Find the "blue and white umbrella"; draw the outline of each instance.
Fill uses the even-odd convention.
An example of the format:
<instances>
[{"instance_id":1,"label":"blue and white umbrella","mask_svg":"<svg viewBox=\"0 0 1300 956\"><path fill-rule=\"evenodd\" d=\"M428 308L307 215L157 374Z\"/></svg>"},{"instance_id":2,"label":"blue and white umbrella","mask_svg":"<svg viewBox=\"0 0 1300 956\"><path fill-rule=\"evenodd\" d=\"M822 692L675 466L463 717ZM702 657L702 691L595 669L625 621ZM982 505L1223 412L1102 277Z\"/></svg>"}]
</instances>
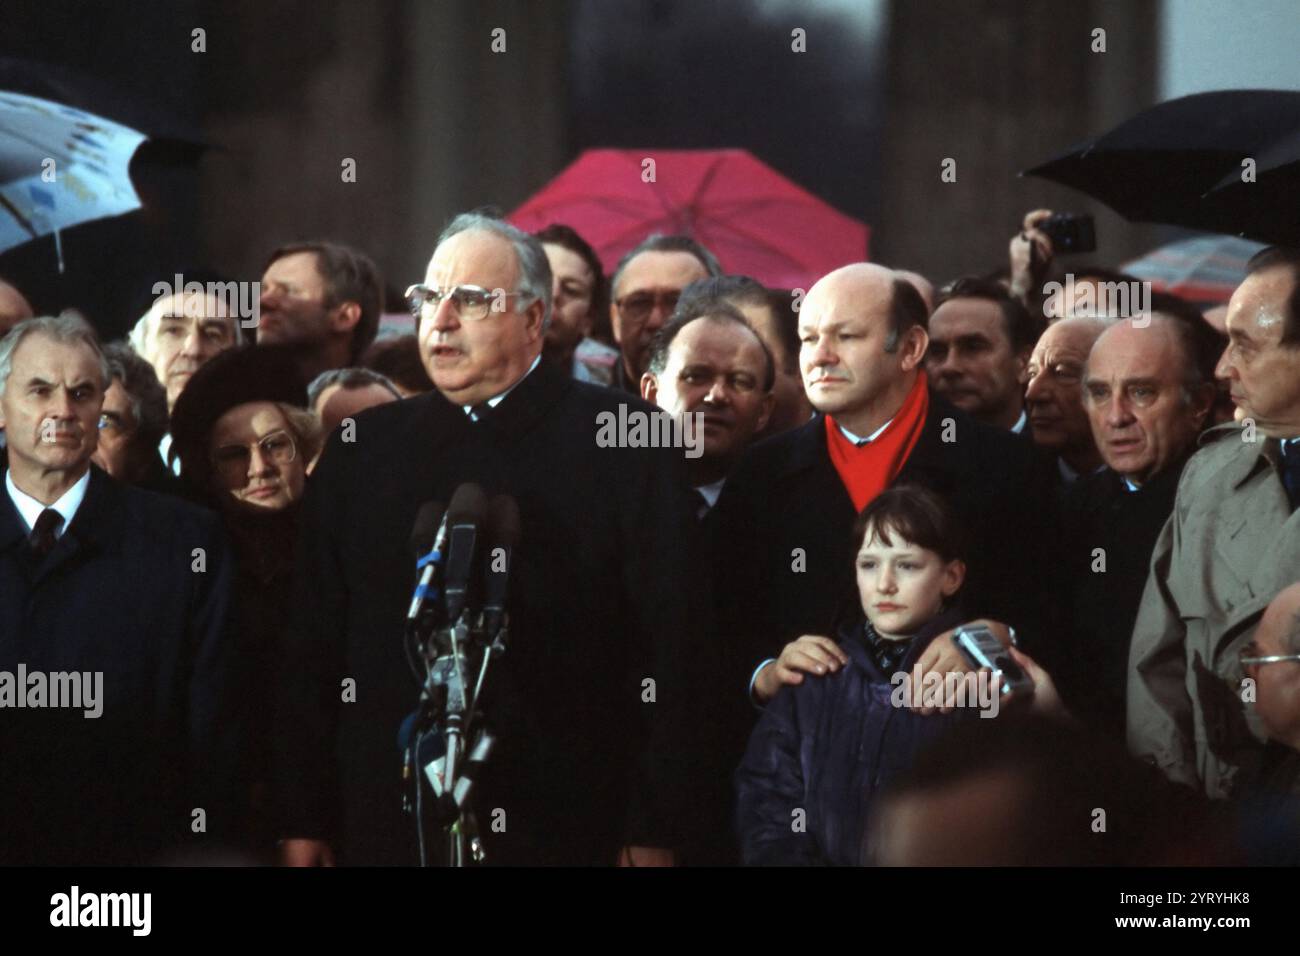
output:
<instances>
[{"instance_id":1,"label":"blue and white umbrella","mask_svg":"<svg viewBox=\"0 0 1300 956\"><path fill-rule=\"evenodd\" d=\"M53 233L59 257L59 271L64 271L59 231L89 221L118 215L140 208L140 201L127 173L131 157L146 137L141 132L78 109L35 97L0 91L0 252Z\"/></svg>"}]
</instances>

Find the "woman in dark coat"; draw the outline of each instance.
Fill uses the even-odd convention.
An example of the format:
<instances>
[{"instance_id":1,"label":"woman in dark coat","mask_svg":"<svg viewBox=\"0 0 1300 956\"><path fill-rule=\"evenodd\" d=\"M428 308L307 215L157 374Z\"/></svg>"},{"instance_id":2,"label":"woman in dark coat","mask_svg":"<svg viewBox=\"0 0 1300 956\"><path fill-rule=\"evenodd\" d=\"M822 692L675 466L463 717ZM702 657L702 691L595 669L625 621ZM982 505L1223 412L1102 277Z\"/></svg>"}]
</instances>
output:
<instances>
[{"instance_id":1,"label":"woman in dark coat","mask_svg":"<svg viewBox=\"0 0 1300 956\"><path fill-rule=\"evenodd\" d=\"M219 512L237 558L231 636L239 650L245 707L243 715L245 817L241 827L250 851L269 862L273 844L265 809L273 680L280 663L281 640L289 615L299 506L307 478L307 467L321 449L320 422L306 409L307 397L292 352L279 347L256 346L224 352L197 371L174 406L171 429L182 466L182 477L193 496Z\"/></svg>"},{"instance_id":2,"label":"woman in dark coat","mask_svg":"<svg viewBox=\"0 0 1300 956\"><path fill-rule=\"evenodd\" d=\"M777 692L757 724L736 777L738 830L745 864L808 865L855 865L864 861L864 833L872 798L910 764L918 752L957 722L971 717L973 710L923 716L910 710L902 700L903 680L932 639L966 620L951 603L964 578L963 548L951 513L942 499L922 487L901 485L881 493L864 509L855 526L859 607L838 631L838 642L848 662L829 676L810 676Z\"/></svg>"}]
</instances>

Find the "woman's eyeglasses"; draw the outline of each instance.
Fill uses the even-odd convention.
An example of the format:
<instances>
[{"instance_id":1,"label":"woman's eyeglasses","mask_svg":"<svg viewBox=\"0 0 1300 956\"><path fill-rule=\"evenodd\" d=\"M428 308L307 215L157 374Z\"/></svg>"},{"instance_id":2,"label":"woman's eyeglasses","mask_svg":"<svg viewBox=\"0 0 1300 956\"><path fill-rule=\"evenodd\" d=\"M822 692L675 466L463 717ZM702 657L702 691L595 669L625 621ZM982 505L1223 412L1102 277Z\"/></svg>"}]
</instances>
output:
<instances>
[{"instance_id":1,"label":"woman's eyeglasses","mask_svg":"<svg viewBox=\"0 0 1300 956\"><path fill-rule=\"evenodd\" d=\"M297 448L292 436L285 430L276 430L251 443L225 445L218 448L213 452L211 459L214 466L223 477L241 480L247 476L253 447L257 447L263 461L279 466L287 465L295 460Z\"/></svg>"}]
</instances>

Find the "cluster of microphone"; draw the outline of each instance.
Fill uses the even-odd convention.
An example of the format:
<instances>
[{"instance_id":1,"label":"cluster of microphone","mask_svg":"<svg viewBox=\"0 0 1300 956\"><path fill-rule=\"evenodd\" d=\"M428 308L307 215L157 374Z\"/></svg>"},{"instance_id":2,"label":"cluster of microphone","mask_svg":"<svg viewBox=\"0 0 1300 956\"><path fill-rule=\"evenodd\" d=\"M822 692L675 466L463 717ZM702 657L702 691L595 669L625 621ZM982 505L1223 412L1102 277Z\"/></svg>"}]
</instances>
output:
<instances>
[{"instance_id":1,"label":"cluster of microphone","mask_svg":"<svg viewBox=\"0 0 1300 956\"><path fill-rule=\"evenodd\" d=\"M406 809L414 815L418 829L421 864L427 863L426 840L436 833L442 833L451 865L483 861L483 851L469 798L477 771L491 755L495 737L483 721L479 701L490 662L507 650L509 626L507 602L511 566L521 530L516 499L504 494L489 499L478 484L466 483L457 487L446 510L436 501L426 502L418 511L410 540L416 561L417 581L407 616L405 641L408 661L420 686L419 706L403 722L399 732Z\"/></svg>"}]
</instances>

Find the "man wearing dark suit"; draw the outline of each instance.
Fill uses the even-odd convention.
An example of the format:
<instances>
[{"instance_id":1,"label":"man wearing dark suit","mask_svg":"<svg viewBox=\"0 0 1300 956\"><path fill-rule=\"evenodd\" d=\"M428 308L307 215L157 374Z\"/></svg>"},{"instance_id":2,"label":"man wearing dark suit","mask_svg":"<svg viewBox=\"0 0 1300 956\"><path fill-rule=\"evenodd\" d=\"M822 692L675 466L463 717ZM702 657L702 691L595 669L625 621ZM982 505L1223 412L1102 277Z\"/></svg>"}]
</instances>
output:
<instances>
[{"instance_id":1,"label":"man wearing dark suit","mask_svg":"<svg viewBox=\"0 0 1300 956\"><path fill-rule=\"evenodd\" d=\"M1083 402L1106 467L1075 482L1066 493L1062 519L1068 619L1060 643L1044 661L1071 712L1113 740L1123 739L1129 645L1155 542L1172 509L1179 478L1205 422L1214 397L1213 370L1218 356L1217 337L1192 307L1175 300L1156 303L1157 311L1138 320L1122 319L1102 333L1089 354L1083 373Z\"/></svg>"},{"instance_id":2,"label":"man wearing dark suit","mask_svg":"<svg viewBox=\"0 0 1300 956\"><path fill-rule=\"evenodd\" d=\"M695 447L688 454L687 469L702 537L709 535L717 513L715 507L728 476L754 437L766 426L775 405L776 366L764 341L742 313L723 298L706 293L681 302L671 321L652 339L648 368L641 381L643 397L690 425ZM728 742L728 728L749 722L743 703L722 680L726 669L706 658L719 652L716 642L706 642L693 653L701 671L715 683L700 687L700 702L705 709L710 757L696 790L697 821L705 844L685 848L686 860L717 865L739 860L738 850L729 844L731 779L737 746ZM684 577L694 584L702 611L711 607L709 563L688 570L679 562ZM701 632L713 633L708 624Z\"/></svg>"},{"instance_id":3,"label":"man wearing dark suit","mask_svg":"<svg viewBox=\"0 0 1300 956\"><path fill-rule=\"evenodd\" d=\"M915 288L885 267L859 263L828 274L809 291L800 314L801 368L810 400L819 413L809 424L756 445L732 474L719 503L716 557L721 640L732 648L733 682L740 694L748 682L757 701L769 700L781 685L839 668L844 654L828 638L844 600L855 600L852 526L856 515L875 494L897 481L919 482L948 497L972 537L970 571L963 595L966 612L1015 627L1031 647L1050 642L1049 603L1056 584L1046 553L1054 522L1050 472L1027 444L1007 431L978 423L927 389L921 363L926 352L925 306ZM953 666L951 642L940 639L935 654L945 653L940 670ZM922 661L928 671L940 660L933 654Z\"/></svg>"},{"instance_id":4,"label":"man wearing dark suit","mask_svg":"<svg viewBox=\"0 0 1300 956\"><path fill-rule=\"evenodd\" d=\"M0 345L0 422L7 431L10 452L0 519L0 678L16 695L0 690L0 749L6 766L0 777L0 860L7 864L121 864L155 862L230 833L229 779L238 740L225 710L231 663L223 636L231 571L215 518L188 504L119 484L90 463L109 371L92 330L77 318L37 318L18 325ZM42 682L48 695L40 708L32 709ZM12 680L25 672L27 688ZM55 701L56 683L67 691Z\"/></svg>"},{"instance_id":5,"label":"man wearing dark suit","mask_svg":"<svg viewBox=\"0 0 1300 956\"><path fill-rule=\"evenodd\" d=\"M620 413L655 414L653 407L633 397L577 381L540 359L551 292L549 266L537 240L498 220L470 214L454 220L438 243L423 284L410 290L421 311L420 349L437 391L360 414L353 444L336 432L322 457L306 499L298 578L300 585L283 697L279 789L286 864L412 864L418 860L415 822L403 812L398 727L417 702L417 688L403 653L403 627L416 573L407 542L421 502L448 499L467 480L518 499L523 532L510 571L510 646L488 675L483 705L499 741L476 785L474 807L489 864L646 864L671 862L670 848L680 843L691 732L684 715L690 695L681 670L688 661L692 625L687 590L674 573L688 556L691 515L681 449L604 446L600 423ZM341 702L340 686L355 680L355 702Z\"/></svg>"},{"instance_id":6,"label":"man wearing dark suit","mask_svg":"<svg viewBox=\"0 0 1300 956\"><path fill-rule=\"evenodd\" d=\"M702 523L709 518L729 474L753 438L766 425L774 406L775 364L767 347L742 314L722 300L701 300L679 310L652 342L647 370L641 381L642 396L682 421L696 444L688 453L687 470L697 501L697 515Z\"/></svg>"},{"instance_id":7,"label":"man wearing dark suit","mask_svg":"<svg viewBox=\"0 0 1300 956\"><path fill-rule=\"evenodd\" d=\"M1038 336L1036 323L1018 299L1010 295L1000 284L976 277L963 277L944 286L927 324L929 343L925 366L934 391L977 420L1021 434L1026 434L1028 421L1024 398L1028 361Z\"/></svg>"}]
</instances>

